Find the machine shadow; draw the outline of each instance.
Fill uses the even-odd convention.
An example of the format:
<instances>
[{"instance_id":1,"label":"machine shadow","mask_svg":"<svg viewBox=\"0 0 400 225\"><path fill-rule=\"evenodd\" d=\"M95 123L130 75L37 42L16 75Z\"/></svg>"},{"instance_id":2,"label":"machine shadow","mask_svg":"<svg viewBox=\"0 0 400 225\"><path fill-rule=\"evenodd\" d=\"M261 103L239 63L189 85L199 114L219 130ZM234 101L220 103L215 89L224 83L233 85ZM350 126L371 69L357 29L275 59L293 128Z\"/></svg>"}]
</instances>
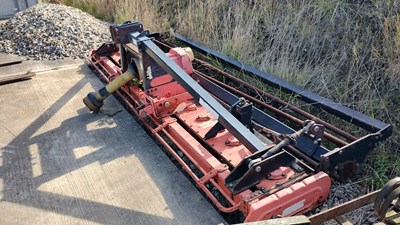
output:
<instances>
[{"instance_id":1,"label":"machine shadow","mask_svg":"<svg viewBox=\"0 0 400 225\"><path fill-rule=\"evenodd\" d=\"M0 174L3 178L3 197L2 201L16 203L99 223L108 224L135 224L140 221L140 224L178 224L183 222L193 224L204 224L205 221L195 218L188 218L188 215L197 215L203 219L205 210L193 207L198 204L209 204L192 186L172 163L164 163L168 159L151 139L125 110L112 116L107 112L116 112L124 108L114 99L106 101L104 111L97 114L90 113L83 105L77 111L77 115L62 121L60 126L42 133L38 132L52 117L65 111L71 99L82 99L82 89L88 84L94 89L98 89L102 85L86 65L82 65L78 73L86 75L80 80L10 142L4 149L15 149L12 154L4 150L3 159L3 165L0 169ZM104 165L115 160L128 157L136 157L141 162L147 173L160 191L167 206L165 210L169 210L173 216L169 218L150 214L110 204L40 190L41 186L56 179L95 163ZM31 145L36 145L41 164L41 174L33 176L32 154L29 149ZM76 157L76 149L81 149L87 146L97 150ZM127 182L136 182L129 177L126 177ZM177 200L177 195L187 195L186 198L181 197ZM26 86L34 80L23 82ZM182 194L186 187L191 190ZM191 198L194 192L198 197ZM189 207L181 206L189 203Z\"/></svg>"}]
</instances>

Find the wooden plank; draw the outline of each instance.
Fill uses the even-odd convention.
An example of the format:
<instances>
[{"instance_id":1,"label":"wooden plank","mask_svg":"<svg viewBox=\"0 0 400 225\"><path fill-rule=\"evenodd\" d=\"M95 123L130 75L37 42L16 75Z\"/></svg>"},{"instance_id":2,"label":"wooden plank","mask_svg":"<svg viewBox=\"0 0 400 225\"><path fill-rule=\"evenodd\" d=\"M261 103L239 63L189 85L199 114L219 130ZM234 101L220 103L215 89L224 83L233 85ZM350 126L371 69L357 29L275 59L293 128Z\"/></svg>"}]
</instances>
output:
<instances>
[{"instance_id":1,"label":"wooden plank","mask_svg":"<svg viewBox=\"0 0 400 225\"><path fill-rule=\"evenodd\" d=\"M5 76L0 76L0 85L10 83L12 82L25 80L30 78L34 76L36 74L29 71L28 72L22 73L13 74Z\"/></svg>"},{"instance_id":2,"label":"wooden plank","mask_svg":"<svg viewBox=\"0 0 400 225\"><path fill-rule=\"evenodd\" d=\"M64 60L53 60L35 61L31 60L27 61L22 61L22 63L16 64L0 67L0 85L8 83L27 79L38 73L55 70L63 69L76 68L82 64L84 60L78 59L66 59ZM13 58L18 58L17 56L11 55L6 55L6 57Z\"/></svg>"},{"instance_id":3,"label":"wooden plank","mask_svg":"<svg viewBox=\"0 0 400 225\"><path fill-rule=\"evenodd\" d=\"M8 58L9 57L6 58L0 57L0 67L20 63L26 59L23 58L16 57Z\"/></svg>"},{"instance_id":4,"label":"wooden plank","mask_svg":"<svg viewBox=\"0 0 400 225\"><path fill-rule=\"evenodd\" d=\"M66 59L64 60L45 60L41 61L31 60L24 61L21 63L10 66L8 66L0 67L0 76L6 76L10 74L25 73L29 71L36 73L41 72L60 69L75 68L82 64L84 60L78 59Z\"/></svg>"}]
</instances>

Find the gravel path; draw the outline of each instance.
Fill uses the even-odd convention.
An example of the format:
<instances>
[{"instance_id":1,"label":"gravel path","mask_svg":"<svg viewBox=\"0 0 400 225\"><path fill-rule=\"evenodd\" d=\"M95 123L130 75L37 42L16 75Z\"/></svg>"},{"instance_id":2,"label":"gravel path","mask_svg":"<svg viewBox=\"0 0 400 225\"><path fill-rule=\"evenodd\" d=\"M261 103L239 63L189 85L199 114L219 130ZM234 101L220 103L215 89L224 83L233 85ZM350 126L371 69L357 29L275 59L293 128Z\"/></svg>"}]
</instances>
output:
<instances>
[{"instance_id":1,"label":"gravel path","mask_svg":"<svg viewBox=\"0 0 400 225\"><path fill-rule=\"evenodd\" d=\"M78 9L67 6L55 4L40 4L18 13L4 24L0 25L0 52L11 53L26 56L30 59L34 59L38 60L45 59L60 59L68 57L77 57L84 58L88 56L92 50L98 47L103 43L110 40L108 24Z\"/></svg>"}]
</instances>

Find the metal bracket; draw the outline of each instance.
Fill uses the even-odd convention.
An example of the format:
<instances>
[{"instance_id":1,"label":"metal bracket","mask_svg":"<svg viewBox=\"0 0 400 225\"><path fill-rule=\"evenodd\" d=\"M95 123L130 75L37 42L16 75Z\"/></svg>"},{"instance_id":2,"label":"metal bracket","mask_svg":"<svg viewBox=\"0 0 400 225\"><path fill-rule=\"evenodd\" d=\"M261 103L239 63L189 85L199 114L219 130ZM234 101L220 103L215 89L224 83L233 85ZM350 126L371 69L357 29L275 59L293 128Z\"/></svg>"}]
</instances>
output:
<instances>
[{"instance_id":1,"label":"metal bracket","mask_svg":"<svg viewBox=\"0 0 400 225\"><path fill-rule=\"evenodd\" d=\"M152 133L155 134L166 128L169 124L174 123L177 121L175 118L170 118L166 120L161 124L157 127L152 130Z\"/></svg>"},{"instance_id":2,"label":"metal bracket","mask_svg":"<svg viewBox=\"0 0 400 225\"><path fill-rule=\"evenodd\" d=\"M277 169L281 166L291 166L296 163L296 158L291 155L285 151L280 152L270 157L257 162L253 164L251 168L248 167L248 163L253 160L261 157L267 150L258 152L244 159L228 176L225 181L225 184L233 195L241 192L257 184L268 175L268 174Z\"/></svg>"},{"instance_id":3,"label":"metal bracket","mask_svg":"<svg viewBox=\"0 0 400 225\"><path fill-rule=\"evenodd\" d=\"M252 118L253 108L252 103L243 98L239 98L239 100L231 106L229 112L236 118L246 127L251 130L252 130ZM216 136L218 132L224 129L226 129L218 122L206 133L204 138L207 140Z\"/></svg>"},{"instance_id":4,"label":"metal bracket","mask_svg":"<svg viewBox=\"0 0 400 225\"><path fill-rule=\"evenodd\" d=\"M143 26L141 23L137 22L132 22L128 21L122 24L114 25L110 26L110 31L112 39L115 43L120 44L125 44L130 42L129 37L128 39L130 33L136 32L140 32L139 33L143 31Z\"/></svg>"},{"instance_id":5,"label":"metal bracket","mask_svg":"<svg viewBox=\"0 0 400 225\"><path fill-rule=\"evenodd\" d=\"M179 66L168 57L166 55L152 40L146 40L141 42L141 49L144 50L143 57L147 57L148 56L156 62L163 70L169 74L192 95L194 99L216 117L218 121L250 151L255 152L264 150L266 147L264 143L260 140L248 129L230 113L213 97Z\"/></svg>"},{"instance_id":6,"label":"metal bracket","mask_svg":"<svg viewBox=\"0 0 400 225\"><path fill-rule=\"evenodd\" d=\"M219 168L215 168L208 173L201 177L197 183L199 184L203 184L203 185L209 182L210 179L218 175L218 173L224 172L224 171L228 170L228 166L225 164L221 164Z\"/></svg>"}]
</instances>

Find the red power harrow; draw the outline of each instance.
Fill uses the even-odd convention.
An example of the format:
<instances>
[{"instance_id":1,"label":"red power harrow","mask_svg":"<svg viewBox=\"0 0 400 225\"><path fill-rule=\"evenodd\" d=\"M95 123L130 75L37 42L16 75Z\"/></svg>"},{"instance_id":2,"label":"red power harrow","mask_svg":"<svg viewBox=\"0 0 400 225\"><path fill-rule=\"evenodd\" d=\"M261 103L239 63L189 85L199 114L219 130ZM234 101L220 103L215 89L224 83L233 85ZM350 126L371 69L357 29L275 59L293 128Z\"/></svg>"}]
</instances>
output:
<instances>
[{"instance_id":1,"label":"red power harrow","mask_svg":"<svg viewBox=\"0 0 400 225\"><path fill-rule=\"evenodd\" d=\"M218 69L203 61L195 58L190 48L173 48L160 40L159 34L150 34L139 22L110 26L113 42L104 44L92 53L89 59L91 65L108 85L97 92L89 93L84 101L91 111L98 112L103 104L103 100L112 93L116 93L125 105L141 119L144 124L190 176L196 184L215 205L223 213L242 212L245 222L257 221L271 218L305 213L315 208L327 198L331 184L331 178L343 180L348 178L377 142L384 140L391 134L391 126L277 79L270 75L249 67L176 34L178 38L197 52L206 54L234 68L238 68L247 75L258 78L268 85L280 88L289 93L295 93L304 101L311 103L324 110L367 131L365 136L358 138L338 128L331 124L244 82L231 74ZM287 113L279 107L283 105L293 112ZM330 149L324 147L324 143L334 148ZM262 98L256 98L254 92Z\"/></svg>"}]
</instances>

